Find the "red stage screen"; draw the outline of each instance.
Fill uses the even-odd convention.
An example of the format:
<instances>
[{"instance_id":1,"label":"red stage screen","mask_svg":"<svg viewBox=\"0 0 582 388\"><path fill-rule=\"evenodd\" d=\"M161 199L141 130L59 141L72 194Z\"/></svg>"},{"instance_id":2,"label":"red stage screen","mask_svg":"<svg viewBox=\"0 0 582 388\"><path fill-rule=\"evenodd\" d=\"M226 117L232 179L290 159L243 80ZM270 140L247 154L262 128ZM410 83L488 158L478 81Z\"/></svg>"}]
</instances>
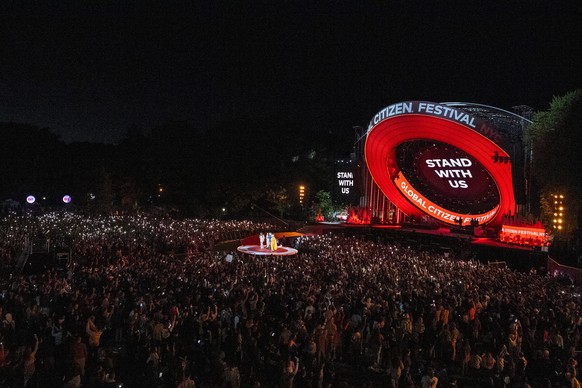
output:
<instances>
[{"instance_id":1,"label":"red stage screen","mask_svg":"<svg viewBox=\"0 0 582 388\"><path fill-rule=\"evenodd\" d=\"M549 240L549 236L546 233L545 229L503 225L499 238L502 242L531 246L541 246L546 245Z\"/></svg>"},{"instance_id":2,"label":"red stage screen","mask_svg":"<svg viewBox=\"0 0 582 388\"><path fill-rule=\"evenodd\" d=\"M365 147L366 162L373 179L388 198L407 215L418 217L428 215L440 221L451 224L459 224L459 218L464 226L476 221L480 224L490 223L500 225L503 215L514 211L515 203L513 191L510 155L498 144L478 131L482 123L467 112L435 103L414 101L395 104L384 109L375 115L369 126ZM406 190L402 186L402 181L406 181Z\"/></svg>"}]
</instances>

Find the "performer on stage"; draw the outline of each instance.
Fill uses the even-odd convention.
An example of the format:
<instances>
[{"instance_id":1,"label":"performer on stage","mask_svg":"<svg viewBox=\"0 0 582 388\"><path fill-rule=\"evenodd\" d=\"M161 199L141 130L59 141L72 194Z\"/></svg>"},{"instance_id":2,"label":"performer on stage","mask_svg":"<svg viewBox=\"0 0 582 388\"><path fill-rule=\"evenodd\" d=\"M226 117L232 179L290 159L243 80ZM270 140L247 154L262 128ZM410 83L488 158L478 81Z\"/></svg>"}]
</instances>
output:
<instances>
[{"instance_id":1,"label":"performer on stage","mask_svg":"<svg viewBox=\"0 0 582 388\"><path fill-rule=\"evenodd\" d=\"M274 235L273 235L271 239L271 243L270 247L272 251L277 251L277 240Z\"/></svg>"},{"instance_id":2,"label":"performer on stage","mask_svg":"<svg viewBox=\"0 0 582 388\"><path fill-rule=\"evenodd\" d=\"M268 234L267 232L266 239L266 248L269 249L271 245L271 240L273 236L270 232Z\"/></svg>"},{"instance_id":3,"label":"performer on stage","mask_svg":"<svg viewBox=\"0 0 582 388\"><path fill-rule=\"evenodd\" d=\"M264 245L265 239L265 235L261 232L259 235L260 244L260 248L262 249Z\"/></svg>"}]
</instances>

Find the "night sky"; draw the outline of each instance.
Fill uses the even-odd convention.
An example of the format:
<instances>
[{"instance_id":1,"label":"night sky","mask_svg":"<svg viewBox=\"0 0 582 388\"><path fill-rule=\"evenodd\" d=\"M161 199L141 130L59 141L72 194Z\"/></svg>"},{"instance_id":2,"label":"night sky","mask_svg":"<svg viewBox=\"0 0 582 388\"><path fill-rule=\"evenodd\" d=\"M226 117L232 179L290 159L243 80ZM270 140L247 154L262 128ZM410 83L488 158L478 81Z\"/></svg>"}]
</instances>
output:
<instances>
[{"instance_id":1,"label":"night sky","mask_svg":"<svg viewBox=\"0 0 582 388\"><path fill-rule=\"evenodd\" d=\"M271 121L276 132L278 117L313 130L351 129L355 125L365 126L377 111L392 103L405 100L462 101L481 103L508 109L516 105L530 105L536 110L546 109L552 98L582 86L582 2L484 1L480 2L404 1L265 2L229 1L225 2L195 1L187 6L179 2L57 1L30 3L16 0L0 2L0 121L24 122L50 128L67 141L117 142L134 123L146 130L170 120L189 121L202 130L237 117Z\"/></svg>"}]
</instances>

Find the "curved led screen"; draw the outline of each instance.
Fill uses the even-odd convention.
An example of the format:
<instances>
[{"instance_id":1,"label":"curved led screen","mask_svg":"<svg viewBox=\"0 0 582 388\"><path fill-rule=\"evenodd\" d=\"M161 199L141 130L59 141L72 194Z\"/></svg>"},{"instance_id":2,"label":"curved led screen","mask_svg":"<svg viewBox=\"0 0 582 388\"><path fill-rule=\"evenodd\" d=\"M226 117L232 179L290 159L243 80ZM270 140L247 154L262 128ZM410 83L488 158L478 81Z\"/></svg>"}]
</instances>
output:
<instances>
[{"instance_id":1,"label":"curved led screen","mask_svg":"<svg viewBox=\"0 0 582 388\"><path fill-rule=\"evenodd\" d=\"M480 125L479 120L466 112L436 103L412 101L391 105L375 115L369 127L365 147L366 160L372 177L387 197L407 215L416 216L428 215L444 223L468 225L474 222L479 224L500 223L503 215L514 210L515 204L513 192L510 156L500 145L476 130Z\"/></svg>"},{"instance_id":2,"label":"curved led screen","mask_svg":"<svg viewBox=\"0 0 582 388\"><path fill-rule=\"evenodd\" d=\"M483 166L472 156L450 145L441 142L416 140L398 145L396 150L398 166L402 172L415 187L429 195L431 199L440 205L462 213L479 212L487 211L499 203L499 194L493 179Z\"/></svg>"}]
</instances>

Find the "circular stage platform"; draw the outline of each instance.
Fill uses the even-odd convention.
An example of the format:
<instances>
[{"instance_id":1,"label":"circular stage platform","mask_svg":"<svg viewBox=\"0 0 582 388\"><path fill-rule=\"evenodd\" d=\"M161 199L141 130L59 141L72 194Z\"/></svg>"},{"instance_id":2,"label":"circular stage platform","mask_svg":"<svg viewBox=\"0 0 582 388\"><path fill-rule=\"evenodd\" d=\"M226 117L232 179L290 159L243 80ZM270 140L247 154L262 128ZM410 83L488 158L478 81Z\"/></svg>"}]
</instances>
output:
<instances>
[{"instance_id":1,"label":"circular stage platform","mask_svg":"<svg viewBox=\"0 0 582 388\"><path fill-rule=\"evenodd\" d=\"M283 246L279 246L275 251L267 248L263 248L259 245L242 245L237 248L238 252L254 255L268 255L285 256L289 256L294 255L298 253L297 249L292 248Z\"/></svg>"}]
</instances>

